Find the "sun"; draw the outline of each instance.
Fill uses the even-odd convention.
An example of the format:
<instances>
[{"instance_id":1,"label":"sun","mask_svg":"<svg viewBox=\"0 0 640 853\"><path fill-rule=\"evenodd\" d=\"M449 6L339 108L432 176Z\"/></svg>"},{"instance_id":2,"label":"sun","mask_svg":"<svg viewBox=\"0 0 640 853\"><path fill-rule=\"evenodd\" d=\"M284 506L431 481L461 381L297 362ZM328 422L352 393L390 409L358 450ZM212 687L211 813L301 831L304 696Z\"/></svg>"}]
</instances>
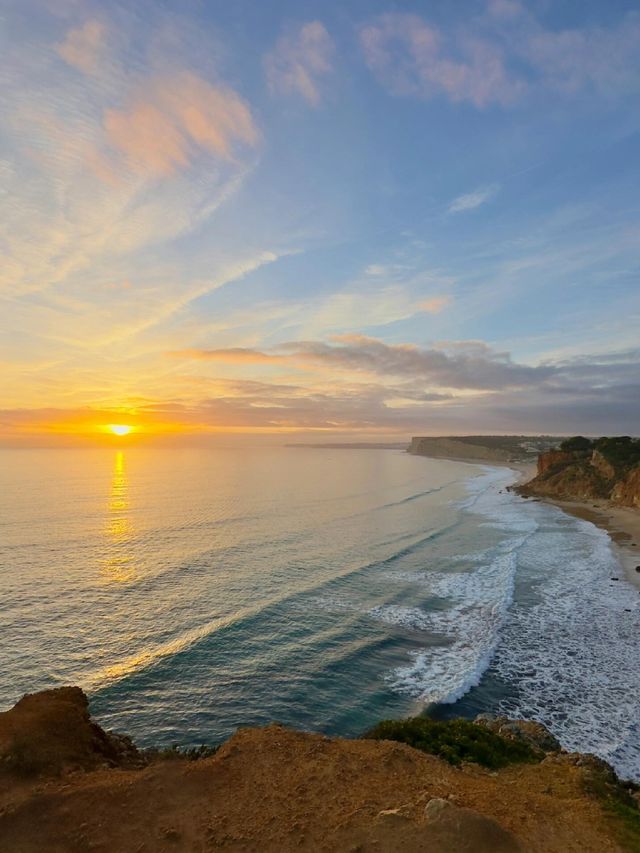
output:
<instances>
[{"instance_id":1,"label":"sun","mask_svg":"<svg viewBox=\"0 0 640 853\"><path fill-rule=\"evenodd\" d=\"M108 427L109 431L118 436L124 436L128 434L132 431L133 427L131 425L121 424L109 424Z\"/></svg>"}]
</instances>

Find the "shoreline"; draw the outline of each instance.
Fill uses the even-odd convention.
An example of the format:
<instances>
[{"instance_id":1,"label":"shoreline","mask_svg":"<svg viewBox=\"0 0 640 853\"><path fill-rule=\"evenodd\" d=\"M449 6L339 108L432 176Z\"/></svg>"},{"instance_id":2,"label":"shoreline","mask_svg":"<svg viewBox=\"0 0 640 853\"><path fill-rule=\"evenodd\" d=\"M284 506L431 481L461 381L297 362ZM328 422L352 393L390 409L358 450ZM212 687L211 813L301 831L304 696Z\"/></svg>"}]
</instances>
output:
<instances>
[{"instance_id":1,"label":"shoreline","mask_svg":"<svg viewBox=\"0 0 640 853\"><path fill-rule=\"evenodd\" d=\"M604 500L580 501L564 500L541 496L522 498L540 501L557 507L565 513L589 522L603 530L608 534L614 552L624 572L625 579L636 589L640 591L640 573L635 568L640 565L640 512L632 508L613 505ZM521 485L536 475L536 462L510 462L498 460L489 460L476 457L446 457L434 456L427 458L439 459L493 467L507 467L518 473L518 479L513 485Z\"/></svg>"},{"instance_id":2,"label":"shoreline","mask_svg":"<svg viewBox=\"0 0 640 853\"><path fill-rule=\"evenodd\" d=\"M566 513L591 523L603 530L608 534L615 554L623 569L626 580L635 588L640 591L640 573L635 568L640 565L640 513L632 508L612 505L605 501L595 502L583 502L539 497L541 501L556 506Z\"/></svg>"}]
</instances>

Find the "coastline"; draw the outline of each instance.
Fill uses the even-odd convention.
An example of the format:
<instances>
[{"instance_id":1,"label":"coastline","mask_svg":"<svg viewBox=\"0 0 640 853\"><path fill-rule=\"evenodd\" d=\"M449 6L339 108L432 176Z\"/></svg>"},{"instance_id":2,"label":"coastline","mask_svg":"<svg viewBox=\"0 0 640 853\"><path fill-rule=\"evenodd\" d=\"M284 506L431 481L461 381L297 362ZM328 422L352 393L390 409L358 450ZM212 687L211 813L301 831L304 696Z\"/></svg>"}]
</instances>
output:
<instances>
[{"instance_id":1,"label":"coastline","mask_svg":"<svg viewBox=\"0 0 640 853\"><path fill-rule=\"evenodd\" d=\"M564 512L591 523L608 533L614 551L625 573L625 578L635 589L640 590L640 573L635 568L640 565L640 512L632 508L612 505L606 501L578 501L564 500L541 496L525 500L536 500L556 506ZM510 462L498 460L491 460L475 457L447 457L435 456L427 458L441 459L493 467L507 467L518 473L518 480L512 485L521 485L536 475L536 462Z\"/></svg>"},{"instance_id":2,"label":"coastline","mask_svg":"<svg viewBox=\"0 0 640 853\"><path fill-rule=\"evenodd\" d=\"M617 557L625 572L626 578L636 589L640 590L640 573L635 568L640 565L640 512L631 508L612 505L605 501L593 502L582 502L539 497L540 500L558 507L563 511L580 519L588 521L608 533Z\"/></svg>"}]
</instances>

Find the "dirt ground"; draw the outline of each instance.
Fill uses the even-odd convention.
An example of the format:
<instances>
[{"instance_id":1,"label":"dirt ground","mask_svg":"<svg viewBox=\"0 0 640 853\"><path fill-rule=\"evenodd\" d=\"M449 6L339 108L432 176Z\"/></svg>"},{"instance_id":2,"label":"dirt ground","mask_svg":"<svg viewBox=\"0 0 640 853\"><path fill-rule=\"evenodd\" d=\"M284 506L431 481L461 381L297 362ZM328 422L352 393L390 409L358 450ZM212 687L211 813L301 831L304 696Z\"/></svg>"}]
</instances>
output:
<instances>
[{"instance_id":1,"label":"dirt ground","mask_svg":"<svg viewBox=\"0 0 640 853\"><path fill-rule=\"evenodd\" d=\"M383 741L330 739L273 726L238 731L214 756L196 761L166 758L142 767L128 744L114 742L90 721L82 692L42 700L38 706L0 714L0 831L0 849L5 853L114 851L118 853L168 851L388 851L450 853L497 853L515 851L602 853L620 850L598 801L584 792L583 770L567 755L553 754L538 764L515 765L494 773L472 765L456 768L404 745ZM31 747L39 754L48 743L46 764L38 768ZM33 727L40 735L28 740ZM36 696L53 696L57 690Z\"/></svg>"}]
</instances>

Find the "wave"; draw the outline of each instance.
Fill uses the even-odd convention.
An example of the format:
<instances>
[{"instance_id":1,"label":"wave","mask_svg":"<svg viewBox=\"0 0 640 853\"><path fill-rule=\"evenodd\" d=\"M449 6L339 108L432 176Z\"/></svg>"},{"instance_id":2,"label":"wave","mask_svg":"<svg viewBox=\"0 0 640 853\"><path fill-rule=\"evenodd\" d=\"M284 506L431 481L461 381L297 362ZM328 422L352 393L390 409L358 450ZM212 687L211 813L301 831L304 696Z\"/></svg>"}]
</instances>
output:
<instances>
[{"instance_id":1,"label":"wave","mask_svg":"<svg viewBox=\"0 0 640 853\"><path fill-rule=\"evenodd\" d=\"M466 513L472 512L487 519L486 524L497 527L508 536L496 546L471 555L451 555L451 563L455 564L465 560L479 566L471 571L459 571L414 573L414 581L426 586L431 595L450 600L451 604L447 609L429 614L421 623L425 629L444 636L447 642L439 648L429 647L413 652L411 663L398 668L388 675L388 680L393 689L407 694L426 703L453 703L478 684L490 664L499 642L501 629L512 603L519 551L537 529L537 522L529 515L528 506L509 494L501 494L497 487L507 485L513 478L513 473L504 469L488 468L484 474L467 482L468 497L456 505ZM402 622L408 615L394 612L392 616Z\"/></svg>"},{"instance_id":2,"label":"wave","mask_svg":"<svg viewBox=\"0 0 640 853\"><path fill-rule=\"evenodd\" d=\"M535 719L546 725L567 749L594 753L610 762L622 777L640 777L640 671L637 664L637 639L640 634L640 604L637 591L624 578L607 534L585 521L573 519L552 506L534 505L544 528L525 548L521 557L529 586L536 592L532 601L516 603L505 623L492 667L505 682L515 685L514 695L502 700L500 709L503 713Z\"/></svg>"}]
</instances>

